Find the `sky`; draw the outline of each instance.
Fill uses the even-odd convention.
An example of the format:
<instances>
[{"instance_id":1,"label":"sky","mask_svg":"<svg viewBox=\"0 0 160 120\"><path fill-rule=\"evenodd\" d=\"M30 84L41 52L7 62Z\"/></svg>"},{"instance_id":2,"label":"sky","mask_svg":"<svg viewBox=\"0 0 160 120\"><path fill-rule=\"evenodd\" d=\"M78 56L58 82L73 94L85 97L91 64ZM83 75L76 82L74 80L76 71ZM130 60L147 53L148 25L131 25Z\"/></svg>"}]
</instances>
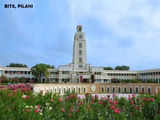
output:
<instances>
[{"instance_id":1,"label":"sky","mask_svg":"<svg viewBox=\"0 0 160 120\"><path fill-rule=\"evenodd\" d=\"M41 63L51 64L55 66L67 64L72 62L72 58L73 38L76 31L76 25L82 25L86 36L87 50L87 63L96 66L109 66L114 67L118 65L129 65L131 70L142 70L147 69L160 68L160 53L160 0L0 0L0 66L5 66L12 62L13 63L21 63L26 64L30 67L36 64ZM33 4L34 8L4 8L4 3L23 4Z\"/></svg>"}]
</instances>

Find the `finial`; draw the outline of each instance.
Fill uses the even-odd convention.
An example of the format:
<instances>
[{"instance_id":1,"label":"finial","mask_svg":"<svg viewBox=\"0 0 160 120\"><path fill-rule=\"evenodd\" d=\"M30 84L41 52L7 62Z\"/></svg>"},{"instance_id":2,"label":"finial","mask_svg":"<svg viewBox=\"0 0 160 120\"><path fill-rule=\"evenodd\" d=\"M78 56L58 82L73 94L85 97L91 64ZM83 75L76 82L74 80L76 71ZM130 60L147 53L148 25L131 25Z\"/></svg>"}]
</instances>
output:
<instances>
[{"instance_id":1,"label":"finial","mask_svg":"<svg viewBox=\"0 0 160 120\"><path fill-rule=\"evenodd\" d=\"M82 32L82 25L77 25L77 32Z\"/></svg>"}]
</instances>

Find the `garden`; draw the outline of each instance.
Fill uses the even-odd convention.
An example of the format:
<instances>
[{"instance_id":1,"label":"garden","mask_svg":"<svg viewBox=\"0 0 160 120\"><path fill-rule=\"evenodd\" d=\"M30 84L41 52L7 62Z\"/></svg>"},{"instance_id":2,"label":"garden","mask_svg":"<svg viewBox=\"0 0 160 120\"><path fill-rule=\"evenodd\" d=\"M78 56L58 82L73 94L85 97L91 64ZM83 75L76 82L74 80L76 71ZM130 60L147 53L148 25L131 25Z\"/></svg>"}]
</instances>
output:
<instances>
[{"instance_id":1,"label":"garden","mask_svg":"<svg viewBox=\"0 0 160 120\"><path fill-rule=\"evenodd\" d=\"M98 99L98 96L92 96L89 94L85 94L85 98L80 98L74 93L67 93L61 97L59 94L54 94L49 92L44 94L42 92L38 93L34 93L30 84L13 84L6 86L0 86L0 120L160 120L160 95L155 95L155 96L144 94L138 96L132 95L129 96L128 99L122 97L118 98L114 93L112 97L107 95L108 96Z\"/></svg>"}]
</instances>

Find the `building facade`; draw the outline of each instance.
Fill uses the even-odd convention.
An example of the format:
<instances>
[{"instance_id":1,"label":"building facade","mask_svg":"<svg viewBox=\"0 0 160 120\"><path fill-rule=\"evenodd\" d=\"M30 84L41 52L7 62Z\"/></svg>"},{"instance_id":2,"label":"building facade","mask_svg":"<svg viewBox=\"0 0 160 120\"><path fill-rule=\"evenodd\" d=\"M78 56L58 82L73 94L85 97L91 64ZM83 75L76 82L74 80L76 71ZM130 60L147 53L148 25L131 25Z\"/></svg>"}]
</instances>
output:
<instances>
[{"instance_id":1,"label":"building facade","mask_svg":"<svg viewBox=\"0 0 160 120\"><path fill-rule=\"evenodd\" d=\"M149 80L159 83L160 81L160 69L156 69L140 71L134 71L114 70L106 70L102 67L91 66L91 65L87 63L86 41L85 33L84 33L81 25L77 25L77 30L74 36L73 53L72 63L65 65L61 65L54 69L49 69L49 77L48 79L44 78L46 82L57 83L111 83L111 80L134 80L136 79L144 81ZM6 77L11 79L16 77L18 78L22 77L28 79L28 80L32 80L35 78L34 77L30 68L7 67L0 67L0 77L2 76L6 76Z\"/></svg>"}]
</instances>

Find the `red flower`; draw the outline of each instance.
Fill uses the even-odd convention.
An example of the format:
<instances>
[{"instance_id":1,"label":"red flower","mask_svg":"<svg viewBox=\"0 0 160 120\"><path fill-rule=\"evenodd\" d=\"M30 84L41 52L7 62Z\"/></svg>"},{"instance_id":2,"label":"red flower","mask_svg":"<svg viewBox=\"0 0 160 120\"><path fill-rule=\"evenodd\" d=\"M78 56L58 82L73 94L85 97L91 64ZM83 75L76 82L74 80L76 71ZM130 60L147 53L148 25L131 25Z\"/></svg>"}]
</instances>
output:
<instances>
[{"instance_id":1,"label":"red flower","mask_svg":"<svg viewBox=\"0 0 160 120\"><path fill-rule=\"evenodd\" d=\"M35 114L36 113L40 111L37 109L34 110Z\"/></svg>"}]
</instances>

